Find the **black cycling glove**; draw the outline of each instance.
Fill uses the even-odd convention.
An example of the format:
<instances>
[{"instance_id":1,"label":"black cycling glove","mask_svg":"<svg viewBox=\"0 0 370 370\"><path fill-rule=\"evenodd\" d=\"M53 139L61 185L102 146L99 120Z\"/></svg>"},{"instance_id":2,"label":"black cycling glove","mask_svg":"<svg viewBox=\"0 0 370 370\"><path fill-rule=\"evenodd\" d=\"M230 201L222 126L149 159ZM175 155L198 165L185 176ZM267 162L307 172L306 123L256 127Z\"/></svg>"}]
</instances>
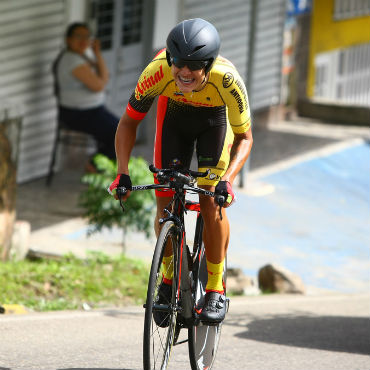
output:
<instances>
[{"instance_id":1,"label":"black cycling glove","mask_svg":"<svg viewBox=\"0 0 370 370\"><path fill-rule=\"evenodd\" d=\"M132 183L129 175L125 174L118 174L116 178L109 187L108 190L108 192L112 195L114 195L113 191L119 187L124 187L128 190L131 191L132 189Z\"/></svg>"},{"instance_id":2,"label":"black cycling glove","mask_svg":"<svg viewBox=\"0 0 370 370\"><path fill-rule=\"evenodd\" d=\"M236 199L236 197L232 189L230 182L226 181L219 181L215 189L215 193L222 195L225 197L225 202L230 204L228 205L231 205Z\"/></svg>"}]
</instances>

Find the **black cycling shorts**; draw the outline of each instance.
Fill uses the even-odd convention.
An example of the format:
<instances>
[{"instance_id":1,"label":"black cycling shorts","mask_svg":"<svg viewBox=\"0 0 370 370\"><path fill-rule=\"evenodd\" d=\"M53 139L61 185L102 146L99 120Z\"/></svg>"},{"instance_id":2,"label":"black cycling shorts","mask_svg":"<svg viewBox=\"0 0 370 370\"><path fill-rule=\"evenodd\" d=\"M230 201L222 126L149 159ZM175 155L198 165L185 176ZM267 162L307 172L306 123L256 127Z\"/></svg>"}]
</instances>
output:
<instances>
[{"instance_id":1,"label":"black cycling shorts","mask_svg":"<svg viewBox=\"0 0 370 370\"><path fill-rule=\"evenodd\" d=\"M234 137L232 130L227 118L227 111L225 106L211 107L198 107L173 101L169 97L160 96L158 100L156 132L154 152L154 163L157 168L169 168L174 161L179 161L185 168L189 169L195 146L198 164L198 171L203 172L209 169L210 173L207 177L198 179L198 185L206 185L215 186L223 175L228 167L230 158L230 152ZM172 196L171 192L156 192L157 196Z\"/></svg>"}]
</instances>

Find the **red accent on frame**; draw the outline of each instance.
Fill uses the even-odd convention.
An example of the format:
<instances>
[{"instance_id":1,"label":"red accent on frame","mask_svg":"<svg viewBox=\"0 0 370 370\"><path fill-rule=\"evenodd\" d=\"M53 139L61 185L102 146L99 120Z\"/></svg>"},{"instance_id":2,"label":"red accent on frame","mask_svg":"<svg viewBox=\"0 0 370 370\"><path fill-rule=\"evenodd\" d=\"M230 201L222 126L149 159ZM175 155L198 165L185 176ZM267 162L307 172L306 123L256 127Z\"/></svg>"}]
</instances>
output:
<instances>
[{"instance_id":1,"label":"red accent on frame","mask_svg":"<svg viewBox=\"0 0 370 370\"><path fill-rule=\"evenodd\" d=\"M191 211L195 211L200 212L200 204L198 203L188 203L188 201L185 205L185 208Z\"/></svg>"},{"instance_id":2,"label":"red accent on frame","mask_svg":"<svg viewBox=\"0 0 370 370\"><path fill-rule=\"evenodd\" d=\"M180 250L181 250L180 255L180 266L179 270L178 287L178 297L180 296L180 292L181 278L182 266L183 250L184 237L184 233L183 232L182 237L181 247Z\"/></svg>"}]
</instances>

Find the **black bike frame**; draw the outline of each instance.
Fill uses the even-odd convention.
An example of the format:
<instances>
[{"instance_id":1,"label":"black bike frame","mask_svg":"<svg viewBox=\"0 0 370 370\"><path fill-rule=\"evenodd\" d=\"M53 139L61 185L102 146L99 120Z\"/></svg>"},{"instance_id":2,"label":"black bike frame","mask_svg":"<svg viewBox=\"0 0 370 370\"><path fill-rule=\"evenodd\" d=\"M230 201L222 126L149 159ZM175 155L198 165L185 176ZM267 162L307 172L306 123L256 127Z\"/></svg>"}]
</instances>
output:
<instances>
[{"instance_id":1,"label":"black bike frame","mask_svg":"<svg viewBox=\"0 0 370 370\"><path fill-rule=\"evenodd\" d=\"M165 185L157 184L141 185L133 186L131 191L136 191L156 189L171 189L176 191L169 204L165 209L167 216L161 219L160 222L162 224L168 221L173 221L177 228L177 237L178 265L175 270L176 278L176 283L177 297L181 297L181 316L187 326L194 323L193 311L194 307L194 299L193 299L190 273L192 266L193 259L191 257L190 251L186 243L186 235L184 217L186 210L185 204L186 204L185 196L186 190L200 194L214 197L215 193L211 191L182 184L177 183L170 181L170 183ZM197 236L193 251L193 258L197 258L196 251L200 249L201 234L203 227L203 218L197 224L196 236ZM202 217L199 213L197 217ZM172 210L167 209L171 206Z\"/></svg>"},{"instance_id":2,"label":"black bike frame","mask_svg":"<svg viewBox=\"0 0 370 370\"><path fill-rule=\"evenodd\" d=\"M181 301L182 301L180 314L186 325L192 325L194 303L192 293L190 275L191 265L191 259L190 252L186 243L186 234L184 217L185 209L185 191L180 187L175 193L171 201L167 207L172 206L172 211L165 207L165 211L168 216L160 220L161 225L162 224L168 221L173 221L177 228L177 240L178 262L178 266L176 266L176 280L177 298L181 297Z\"/></svg>"}]
</instances>

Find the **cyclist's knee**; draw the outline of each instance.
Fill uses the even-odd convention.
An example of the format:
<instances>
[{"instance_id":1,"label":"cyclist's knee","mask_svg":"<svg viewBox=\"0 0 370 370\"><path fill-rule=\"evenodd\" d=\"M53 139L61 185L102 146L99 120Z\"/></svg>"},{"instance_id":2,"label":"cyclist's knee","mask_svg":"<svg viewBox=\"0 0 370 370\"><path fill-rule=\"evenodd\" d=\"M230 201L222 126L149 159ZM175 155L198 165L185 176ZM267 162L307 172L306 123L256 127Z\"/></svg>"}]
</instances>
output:
<instances>
[{"instance_id":1,"label":"cyclist's knee","mask_svg":"<svg viewBox=\"0 0 370 370\"><path fill-rule=\"evenodd\" d=\"M200 202L201 212L204 219L207 224L209 220L210 221L217 222L220 220L219 209L217 205L214 201L213 198L207 197L200 197ZM224 212L223 209L222 212Z\"/></svg>"},{"instance_id":2,"label":"cyclist's knee","mask_svg":"<svg viewBox=\"0 0 370 370\"><path fill-rule=\"evenodd\" d=\"M202 213L212 213L216 210L217 206L214 201L213 198L211 198L207 196L201 196L199 197Z\"/></svg>"}]
</instances>

